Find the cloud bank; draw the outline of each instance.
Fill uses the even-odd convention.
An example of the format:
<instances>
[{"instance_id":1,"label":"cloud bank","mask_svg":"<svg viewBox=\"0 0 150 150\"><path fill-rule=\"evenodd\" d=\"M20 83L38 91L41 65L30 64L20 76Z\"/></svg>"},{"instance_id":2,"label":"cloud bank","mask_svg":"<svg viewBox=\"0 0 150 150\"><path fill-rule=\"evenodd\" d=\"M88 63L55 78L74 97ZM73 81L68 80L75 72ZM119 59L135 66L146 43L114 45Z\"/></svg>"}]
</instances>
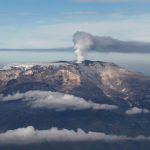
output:
<instances>
[{"instance_id":1,"label":"cloud bank","mask_svg":"<svg viewBox=\"0 0 150 150\"><path fill-rule=\"evenodd\" d=\"M71 110L80 110L85 109L102 110L112 110L117 109L117 106L113 105L103 104L98 104L91 101L86 101L85 99L73 96L74 95L65 94L57 92L45 91L29 91L25 93L17 93L13 95L3 96L1 94L1 98L0 99L3 101L10 101L19 100L28 101L32 108L40 108L44 107L49 109L53 109L58 111Z\"/></svg>"},{"instance_id":2,"label":"cloud bank","mask_svg":"<svg viewBox=\"0 0 150 150\"><path fill-rule=\"evenodd\" d=\"M142 109L137 107L134 107L130 109L125 112L127 115L132 115L145 113L144 114L146 113L150 113L150 111L146 109Z\"/></svg>"},{"instance_id":3,"label":"cloud bank","mask_svg":"<svg viewBox=\"0 0 150 150\"><path fill-rule=\"evenodd\" d=\"M146 42L128 41L122 41L115 39L114 39L111 37L99 36L95 36L85 32L76 32L73 37L74 46L75 48L75 52L77 56L77 60L79 61L83 61L86 57L87 53L87 49L88 50L103 52L111 52L128 53L150 53L150 43Z\"/></svg>"},{"instance_id":4,"label":"cloud bank","mask_svg":"<svg viewBox=\"0 0 150 150\"><path fill-rule=\"evenodd\" d=\"M77 129L77 131L65 129L61 129L53 128L46 130L36 130L33 126L29 126L25 128L20 128L13 130L9 130L4 133L0 133L0 144L3 145L7 144L16 145L23 145L36 143L51 142L71 142L90 141L99 141L112 142L129 140L134 141L150 141L150 136L147 137L145 136L140 135L135 137L130 137L123 135L120 136L116 135L107 134L100 132L94 132L90 131L88 132L84 132L81 128Z\"/></svg>"}]
</instances>

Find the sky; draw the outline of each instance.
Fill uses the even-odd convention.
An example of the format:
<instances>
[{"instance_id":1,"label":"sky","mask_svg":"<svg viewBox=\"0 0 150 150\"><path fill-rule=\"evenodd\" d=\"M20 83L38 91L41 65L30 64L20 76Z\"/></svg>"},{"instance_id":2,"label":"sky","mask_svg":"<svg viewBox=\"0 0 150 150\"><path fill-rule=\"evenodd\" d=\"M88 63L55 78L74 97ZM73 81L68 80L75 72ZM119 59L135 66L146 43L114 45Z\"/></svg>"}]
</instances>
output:
<instances>
[{"instance_id":1,"label":"sky","mask_svg":"<svg viewBox=\"0 0 150 150\"><path fill-rule=\"evenodd\" d=\"M0 0L0 49L7 48L19 49L30 48L49 48L68 47L73 45L72 40L72 35L77 31L83 31L88 32L95 35L102 36L111 36L118 39L123 40L130 40L145 41L150 42L150 0Z\"/></svg>"}]
</instances>

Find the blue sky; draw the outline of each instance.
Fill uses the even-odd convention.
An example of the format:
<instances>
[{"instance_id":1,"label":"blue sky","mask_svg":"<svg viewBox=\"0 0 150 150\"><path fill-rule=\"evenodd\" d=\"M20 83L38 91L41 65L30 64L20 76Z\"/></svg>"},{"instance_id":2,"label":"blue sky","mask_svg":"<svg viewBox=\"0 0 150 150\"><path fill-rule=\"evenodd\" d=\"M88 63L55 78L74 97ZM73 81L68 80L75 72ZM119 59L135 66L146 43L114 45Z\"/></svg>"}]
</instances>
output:
<instances>
[{"instance_id":1,"label":"blue sky","mask_svg":"<svg viewBox=\"0 0 150 150\"><path fill-rule=\"evenodd\" d=\"M51 48L72 46L72 36L74 32L78 31L82 31L89 32L96 35L103 36L111 36L123 40L129 40L150 41L150 0L85 0L0 0L0 48Z\"/></svg>"}]
</instances>

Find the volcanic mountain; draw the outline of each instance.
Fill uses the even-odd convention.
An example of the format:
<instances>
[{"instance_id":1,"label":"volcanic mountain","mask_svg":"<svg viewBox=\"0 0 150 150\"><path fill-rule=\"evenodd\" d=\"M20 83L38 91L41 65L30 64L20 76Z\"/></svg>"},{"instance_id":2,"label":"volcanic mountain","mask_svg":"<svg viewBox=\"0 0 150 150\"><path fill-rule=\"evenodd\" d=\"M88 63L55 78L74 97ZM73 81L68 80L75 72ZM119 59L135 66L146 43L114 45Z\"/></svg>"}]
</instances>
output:
<instances>
[{"instance_id":1,"label":"volcanic mountain","mask_svg":"<svg viewBox=\"0 0 150 150\"><path fill-rule=\"evenodd\" d=\"M28 64L8 65L0 70L0 142L4 140L11 145L7 145L0 145L0 149L9 150L26 149L33 150L33 147L38 150L45 149L51 149L62 150L68 149L77 150L75 149L97 150L101 149L104 150L108 149L111 150L115 149L130 150L141 150L139 149L149 150L150 120L150 77L146 76L141 73L137 73L129 71L113 63L87 60L81 63L62 61L52 63L40 64ZM14 134L20 140L24 143L23 138L18 131L23 131L23 135L28 129L32 129L32 131L24 135L29 136L34 133L33 130L35 127L35 132L41 131L45 132L52 127L56 127L60 129L70 129L75 131L79 128L86 132L91 131L95 133L100 132L104 133L103 135L110 135L110 137L116 137L124 135L128 137L137 137L138 141L127 141L129 140L110 142L97 141L71 142L48 142L42 143L33 143L19 146L10 144L11 140L6 141L7 137ZM30 143L31 140L25 139ZM63 139L62 135L59 139ZM37 139L37 134L35 136Z\"/></svg>"},{"instance_id":2,"label":"volcanic mountain","mask_svg":"<svg viewBox=\"0 0 150 150\"><path fill-rule=\"evenodd\" d=\"M70 94L87 99L91 100L98 103L106 103L113 104L125 107L134 106L138 107L142 107L150 109L149 100L150 102L150 77L146 76L141 73L137 73L129 71L113 63L102 62L98 61L91 61L87 60L82 63L68 62L62 61L58 62L39 65L29 65L31 66L26 65L10 66L9 68L0 71L0 93L6 95L11 94L17 92L25 92L31 90L54 91Z\"/></svg>"}]
</instances>

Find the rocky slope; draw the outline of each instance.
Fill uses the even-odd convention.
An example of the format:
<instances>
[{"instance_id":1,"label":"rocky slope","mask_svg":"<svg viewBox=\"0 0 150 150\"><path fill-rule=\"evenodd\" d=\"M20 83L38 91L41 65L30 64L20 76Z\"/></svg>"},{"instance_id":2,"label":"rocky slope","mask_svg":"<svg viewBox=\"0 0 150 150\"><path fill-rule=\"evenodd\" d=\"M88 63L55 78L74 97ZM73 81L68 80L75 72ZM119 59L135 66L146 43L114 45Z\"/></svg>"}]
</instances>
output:
<instances>
[{"instance_id":1,"label":"rocky slope","mask_svg":"<svg viewBox=\"0 0 150 150\"><path fill-rule=\"evenodd\" d=\"M114 104L126 107L131 106L142 107L150 109L150 78L140 73L131 72L112 63L109 63L97 61L89 61L87 60L82 63L78 64L74 62L60 62L52 63L44 65L33 65L29 67L24 65L20 66L13 66L6 69L0 71L0 93L6 95L20 91L21 92L25 92L31 90L46 90L55 91L72 94L76 96L82 97L88 100L89 99L101 103L107 103Z\"/></svg>"}]
</instances>

